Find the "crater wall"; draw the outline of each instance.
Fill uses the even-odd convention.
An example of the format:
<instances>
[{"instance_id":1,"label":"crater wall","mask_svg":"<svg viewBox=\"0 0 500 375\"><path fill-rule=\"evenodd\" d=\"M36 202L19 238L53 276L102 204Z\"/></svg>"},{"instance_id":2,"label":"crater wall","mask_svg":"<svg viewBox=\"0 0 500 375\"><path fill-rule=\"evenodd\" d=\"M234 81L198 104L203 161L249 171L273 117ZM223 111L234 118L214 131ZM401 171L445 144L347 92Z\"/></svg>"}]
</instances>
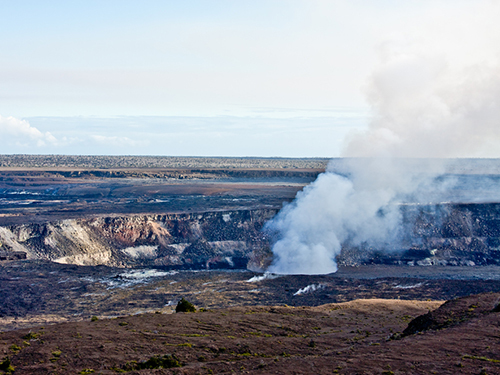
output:
<instances>
[{"instance_id":1,"label":"crater wall","mask_svg":"<svg viewBox=\"0 0 500 375\"><path fill-rule=\"evenodd\" d=\"M151 266L175 269L239 269L264 270L272 260L269 235L262 231L263 225L277 213L277 209L254 209L183 214L121 216L63 220L46 223L0 226L0 261L23 259L42 259L60 263L83 265L104 265L120 267ZM495 203L476 204L407 205L401 206L403 221L397 241L379 246L351 246L345 243L338 259L339 265L350 266L366 264L393 264L413 266L475 266L500 264L500 203Z\"/></svg>"},{"instance_id":2,"label":"crater wall","mask_svg":"<svg viewBox=\"0 0 500 375\"><path fill-rule=\"evenodd\" d=\"M401 205L402 225L398 231L397 240L383 246L351 246L345 245L338 260L341 265L372 264L394 264L414 266L459 266L492 265L500 264L500 203L483 203L479 204L450 204L428 205Z\"/></svg>"},{"instance_id":3,"label":"crater wall","mask_svg":"<svg viewBox=\"0 0 500 375\"><path fill-rule=\"evenodd\" d=\"M40 224L17 225L6 227L0 227L0 251L6 254L25 253L27 259L43 259L55 262L83 265L103 265L123 267L144 266L163 266L176 269L215 269L220 268L261 269L270 255L269 240L261 230L264 224L276 214L276 210L259 209L185 214L150 215L72 219Z\"/></svg>"}]
</instances>

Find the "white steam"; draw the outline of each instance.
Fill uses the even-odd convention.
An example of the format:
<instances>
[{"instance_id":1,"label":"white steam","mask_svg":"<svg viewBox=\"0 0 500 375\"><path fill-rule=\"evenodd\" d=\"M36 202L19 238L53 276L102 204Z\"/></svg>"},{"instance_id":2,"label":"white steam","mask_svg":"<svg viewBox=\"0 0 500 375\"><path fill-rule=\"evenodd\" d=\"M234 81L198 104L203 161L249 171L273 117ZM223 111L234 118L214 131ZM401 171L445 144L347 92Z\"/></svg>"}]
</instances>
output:
<instances>
[{"instance_id":1,"label":"white steam","mask_svg":"<svg viewBox=\"0 0 500 375\"><path fill-rule=\"evenodd\" d=\"M367 132L352 135L345 149L345 156L412 157L497 157L500 138L500 69L498 65L475 65L456 72L442 60L428 56L400 54L391 57L373 75L369 91L369 99L375 112L375 116Z\"/></svg>"},{"instance_id":2,"label":"white steam","mask_svg":"<svg viewBox=\"0 0 500 375\"><path fill-rule=\"evenodd\" d=\"M445 171L445 158L466 157L498 157L500 142L500 68L495 52L489 60L482 55L480 60L464 66L462 59L456 64L441 53L428 53L424 44L408 43L385 44L381 56L381 64L369 79L368 98L375 113L367 131L353 134L346 140L344 156L349 157L341 163L332 161L324 174L320 175L316 181L297 194L295 201L285 207L266 227L276 235L273 251L275 258L268 272L291 274L324 274L337 271L335 259L345 244L386 247L397 239L400 221L399 202L427 202L436 177Z\"/></svg>"},{"instance_id":3,"label":"white steam","mask_svg":"<svg viewBox=\"0 0 500 375\"><path fill-rule=\"evenodd\" d=\"M295 296L312 293L318 290L320 290L324 288L324 285L320 284L310 284L305 287L300 289L292 295L294 295Z\"/></svg>"},{"instance_id":4,"label":"white steam","mask_svg":"<svg viewBox=\"0 0 500 375\"><path fill-rule=\"evenodd\" d=\"M340 252L343 244L360 245L366 243L372 245L383 245L398 237L397 229L401 219L399 207L396 203L403 200L420 200L419 192L424 191L429 179L441 171L441 164L433 160L413 162L407 159L371 158L348 159L339 167L331 163L327 172L320 175L317 180L298 193L295 201L284 207L274 219L267 224L267 229L277 233L278 238L272 249L276 259L267 271L275 273L298 274L325 274L337 271L335 258Z\"/></svg>"}]
</instances>

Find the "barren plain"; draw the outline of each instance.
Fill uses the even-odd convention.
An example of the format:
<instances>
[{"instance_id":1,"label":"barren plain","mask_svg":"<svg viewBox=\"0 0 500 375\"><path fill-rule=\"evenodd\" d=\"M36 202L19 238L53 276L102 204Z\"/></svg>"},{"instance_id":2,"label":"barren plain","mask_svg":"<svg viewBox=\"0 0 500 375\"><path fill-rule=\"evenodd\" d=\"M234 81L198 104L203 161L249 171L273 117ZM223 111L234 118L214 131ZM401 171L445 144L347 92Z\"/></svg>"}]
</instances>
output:
<instances>
[{"instance_id":1,"label":"barren plain","mask_svg":"<svg viewBox=\"0 0 500 375\"><path fill-rule=\"evenodd\" d=\"M292 200L297 192L325 169L328 160L318 159L188 158L150 157L80 157L58 156L0 156L0 226L18 223L43 222L71 218L109 215L190 212L266 207L280 208L283 201Z\"/></svg>"}]
</instances>

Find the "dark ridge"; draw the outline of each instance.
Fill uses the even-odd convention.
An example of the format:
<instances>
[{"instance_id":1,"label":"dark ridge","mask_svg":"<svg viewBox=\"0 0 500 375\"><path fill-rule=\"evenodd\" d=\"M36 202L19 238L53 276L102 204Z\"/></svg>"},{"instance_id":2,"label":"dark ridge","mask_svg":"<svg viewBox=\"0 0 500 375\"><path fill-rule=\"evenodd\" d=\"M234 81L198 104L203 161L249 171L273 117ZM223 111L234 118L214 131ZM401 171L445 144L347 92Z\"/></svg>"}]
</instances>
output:
<instances>
[{"instance_id":1,"label":"dark ridge","mask_svg":"<svg viewBox=\"0 0 500 375\"><path fill-rule=\"evenodd\" d=\"M402 334L403 337L430 330L438 330L447 328L462 324L472 319L491 313L500 311L498 301L500 297L500 293L495 293L491 292L457 298L446 302L436 310L431 311L412 320Z\"/></svg>"}]
</instances>

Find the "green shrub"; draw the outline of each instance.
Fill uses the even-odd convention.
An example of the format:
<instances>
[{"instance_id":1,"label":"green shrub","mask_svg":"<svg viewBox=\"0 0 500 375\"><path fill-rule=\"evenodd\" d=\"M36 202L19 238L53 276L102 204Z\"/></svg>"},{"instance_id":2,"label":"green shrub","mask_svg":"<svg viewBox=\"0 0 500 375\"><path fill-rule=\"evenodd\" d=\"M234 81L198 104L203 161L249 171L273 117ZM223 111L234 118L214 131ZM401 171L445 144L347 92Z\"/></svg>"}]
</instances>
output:
<instances>
[{"instance_id":1,"label":"green shrub","mask_svg":"<svg viewBox=\"0 0 500 375\"><path fill-rule=\"evenodd\" d=\"M182 365L177 358L173 355L166 355L162 356L156 355L143 362L138 363L134 361L129 362L125 366L125 370L129 371L147 369L156 369L167 368L182 367Z\"/></svg>"},{"instance_id":2,"label":"green shrub","mask_svg":"<svg viewBox=\"0 0 500 375\"><path fill-rule=\"evenodd\" d=\"M196 312L196 309L194 305L186 300L187 299L182 298L178 303L176 307L176 313L181 312Z\"/></svg>"},{"instance_id":3,"label":"green shrub","mask_svg":"<svg viewBox=\"0 0 500 375\"><path fill-rule=\"evenodd\" d=\"M0 362L0 370L3 371L8 374L12 373L15 369L11 364L10 358L6 356L2 362Z\"/></svg>"},{"instance_id":4,"label":"green shrub","mask_svg":"<svg viewBox=\"0 0 500 375\"><path fill-rule=\"evenodd\" d=\"M83 375L87 375L95 372L95 370L93 369L83 369L83 370L78 373L78 374Z\"/></svg>"},{"instance_id":5,"label":"green shrub","mask_svg":"<svg viewBox=\"0 0 500 375\"><path fill-rule=\"evenodd\" d=\"M19 346L15 344L13 344L8 348L15 353L19 352L22 348Z\"/></svg>"},{"instance_id":6,"label":"green shrub","mask_svg":"<svg viewBox=\"0 0 500 375\"><path fill-rule=\"evenodd\" d=\"M96 316L92 316L91 318L91 322L94 322L98 320L98 317Z\"/></svg>"},{"instance_id":7,"label":"green shrub","mask_svg":"<svg viewBox=\"0 0 500 375\"><path fill-rule=\"evenodd\" d=\"M31 340L38 339L40 336L40 334L32 332L29 332L29 333L22 337L25 340Z\"/></svg>"}]
</instances>

